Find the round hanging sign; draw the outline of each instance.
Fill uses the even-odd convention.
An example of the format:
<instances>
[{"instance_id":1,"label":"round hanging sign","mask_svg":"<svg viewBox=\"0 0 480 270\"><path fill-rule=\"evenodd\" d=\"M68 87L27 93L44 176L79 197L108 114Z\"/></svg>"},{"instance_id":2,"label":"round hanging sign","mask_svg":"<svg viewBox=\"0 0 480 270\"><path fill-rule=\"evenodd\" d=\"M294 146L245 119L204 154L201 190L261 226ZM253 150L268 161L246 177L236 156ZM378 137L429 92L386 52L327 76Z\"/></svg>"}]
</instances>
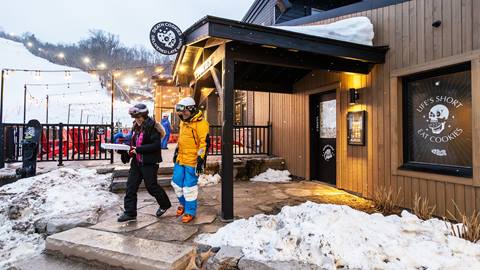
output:
<instances>
[{"instance_id":1,"label":"round hanging sign","mask_svg":"<svg viewBox=\"0 0 480 270\"><path fill-rule=\"evenodd\" d=\"M172 23L168 22L159 22L153 26L150 32L150 41L153 47L159 52L166 55L170 55L175 54L179 51L183 44L182 33L179 27Z\"/></svg>"}]
</instances>

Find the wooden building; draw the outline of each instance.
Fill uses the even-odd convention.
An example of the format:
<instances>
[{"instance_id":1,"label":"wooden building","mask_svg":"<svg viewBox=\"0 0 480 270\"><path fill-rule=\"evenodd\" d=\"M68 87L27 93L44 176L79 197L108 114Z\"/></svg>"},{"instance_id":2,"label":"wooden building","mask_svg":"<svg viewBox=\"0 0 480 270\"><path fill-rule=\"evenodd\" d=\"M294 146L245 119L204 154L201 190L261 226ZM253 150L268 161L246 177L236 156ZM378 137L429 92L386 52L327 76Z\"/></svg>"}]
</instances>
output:
<instances>
[{"instance_id":1,"label":"wooden building","mask_svg":"<svg viewBox=\"0 0 480 270\"><path fill-rule=\"evenodd\" d=\"M289 170L298 177L331 183L339 188L370 198L379 187L385 186L399 192L403 207L411 208L416 193L436 206L436 215L447 216L448 211L458 216L455 206L469 215L474 209L480 209L480 17L473 15L480 12L480 1L468 0L412 0L304 1L256 0L241 23L207 16L185 32L187 44L177 58L174 78L179 82L192 82L196 89L212 87L219 90L223 116L224 162L231 157L228 132L233 126L233 90L246 90L247 119L256 125L272 124L272 154L285 158ZM326 24L358 16L369 17L374 29L373 47L305 35L268 27L268 25L307 25ZM225 196L229 195L229 176L224 174ZM181 66L189 68L182 74L179 70ZM305 12L296 12L300 6Z\"/></svg>"}]
</instances>

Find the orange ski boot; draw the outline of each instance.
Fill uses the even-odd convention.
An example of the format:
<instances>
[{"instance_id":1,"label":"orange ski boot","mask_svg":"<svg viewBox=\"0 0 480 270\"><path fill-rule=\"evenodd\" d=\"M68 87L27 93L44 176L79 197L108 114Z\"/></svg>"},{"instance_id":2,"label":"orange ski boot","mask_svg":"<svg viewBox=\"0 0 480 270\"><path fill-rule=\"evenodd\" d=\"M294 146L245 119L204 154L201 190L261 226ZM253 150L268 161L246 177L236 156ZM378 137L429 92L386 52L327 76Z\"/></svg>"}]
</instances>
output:
<instances>
[{"instance_id":1,"label":"orange ski boot","mask_svg":"<svg viewBox=\"0 0 480 270\"><path fill-rule=\"evenodd\" d=\"M182 220L183 223L188 223L194 219L194 216L188 214L184 214L186 215L183 215Z\"/></svg>"},{"instance_id":2,"label":"orange ski boot","mask_svg":"<svg viewBox=\"0 0 480 270\"><path fill-rule=\"evenodd\" d=\"M178 217L182 215L183 215L184 211L184 207L183 206L179 206L177 209L176 213L176 217Z\"/></svg>"}]
</instances>

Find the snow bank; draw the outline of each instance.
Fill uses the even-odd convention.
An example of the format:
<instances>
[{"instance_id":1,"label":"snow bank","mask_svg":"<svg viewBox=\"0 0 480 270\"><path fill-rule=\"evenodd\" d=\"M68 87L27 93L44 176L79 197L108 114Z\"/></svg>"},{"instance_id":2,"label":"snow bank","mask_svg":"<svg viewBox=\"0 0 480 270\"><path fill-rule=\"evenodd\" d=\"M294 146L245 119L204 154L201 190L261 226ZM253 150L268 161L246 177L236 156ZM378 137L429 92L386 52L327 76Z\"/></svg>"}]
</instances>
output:
<instances>
[{"instance_id":1,"label":"snow bank","mask_svg":"<svg viewBox=\"0 0 480 270\"><path fill-rule=\"evenodd\" d=\"M315 264L327 269L335 269L343 267L349 269L460 269L480 269L480 244L475 244L450 235L443 221L436 219L424 221L405 211L399 216L384 216L380 214L369 214L344 206L308 202L294 207L285 206L277 216L257 215L248 219L237 220L220 229L214 234L202 234L197 238L197 242L214 246L228 245L241 247L246 258L262 261L286 261L295 260Z\"/></svg>"},{"instance_id":2,"label":"snow bank","mask_svg":"<svg viewBox=\"0 0 480 270\"><path fill-rule=\"evenodd\" d=\"M71 72L69 77L64 73L42 73L36 77L34 72L10 72L5 76L4 109L4 122L13 123L23 123L23 108L24 84L51 84L48 88L44 86L28 86L26 119L38 119L41 123L45 122L46 95L49 94L49 123L67 123L68 113L68 107L70 103L102 103L85 106L71 105L70 123L80 123L81 112L83 108L83 123L86 122L87 115L89 115L89 123L101 123L103 115L104 122L110 123L111 105L111 96L108 90L102 86L98 77L84 72ZM31 54L23 44L6 39L0 38L0 68L36 70L67 70L78 71L78 69L52 63L42 58ZM120 121L124 124L131 125L132 121L128 113L128 109L131 105L123 101L115 101L114 121ZM147 107L152 108L154 102L147 102ZM55 94L72 93L69 95L57 95ZM31 99L29 95L34 96L35 100ZM84 92L81 96L78 92ZM70 86L65 83L72 83Z\"/></svg>"},{"instance_id":3,"label":"snow bank","mask_svg":"<svg viewBox=\"0 0 480 270\"><path fill-rule=\"evenodd\" d=\"M287 170L282 170L284 171L271 169L270 168L265 172L260 174L250 179L250 181L259 182L289 182L291 179L290 175L292 174Z\"/></svg>"},{"instance_id":4,"label":"snow bank","mask_svg":"<svg viewBox=\"0 0 480 270\"><path fill-rule=\"evenodd\" d=\"M218 174L212 175L208 174L203 174L199 176L198 183L199 186L208 186L215 185L219 183L221 179L221 176Z\"/></svg>"},{"instance_id":5,"label":"snow bank","mask_svg":"<svg viewBox=\"0 0 480 270\"><path fill-rule=\"evenodd\" d=\"M39 254L44 249L44 235L36 233L43 226L47 230L51 230L50 226L61 228L69 225L95 223L101 210L119 203L119 197L107 191L112 175L98 175L95 170L62 168L45 174L23 179L0 188L0 269L15 261Z\"/></svg>"},{"instance_id":6,"label":"snow bank","mask_svg":"<svg viewBox=\"0 0 480 270\"><path fill-rule=\"evenodd\" d=\"M373 25L367 17L353 17L328 24L320 25L292 26L275 26L273 27L293 32L297 32L310 35L317 36L360 44L372 46L373 45L374 31Z\"/></svg>"}]
</instances>

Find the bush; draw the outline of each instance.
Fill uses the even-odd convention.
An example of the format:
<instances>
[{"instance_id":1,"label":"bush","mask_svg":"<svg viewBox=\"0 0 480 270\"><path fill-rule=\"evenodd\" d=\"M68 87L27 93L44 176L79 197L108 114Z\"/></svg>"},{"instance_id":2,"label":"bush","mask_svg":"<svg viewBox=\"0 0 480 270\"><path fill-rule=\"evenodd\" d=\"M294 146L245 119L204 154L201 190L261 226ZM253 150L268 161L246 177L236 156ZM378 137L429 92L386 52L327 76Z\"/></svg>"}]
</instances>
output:
<instances>
[{"instance_id":1,"label":"bush","mask_svg":"<svg viewBox=\"0 0 480 270\"><path fill-rule=\"evenodd\" d=\"M414 214L421 219L426 220L432 218L432 216L436 208L436 206L431 207L427 198L422 198L417 194L415 194L413 210Z\"/></svg>"},{"instance_id":2,"label":"bush","mask_svg":"<svg viewBox=\"0 0 480 270\"><path fill-rule=\"evenodd\" d=\"M461 224L455 224L446 222L447 227L449 227L452 235L466 240L474 243L478 243L480 239L480 213L476 210L469 216L459 210L458 206L454 203L456 209L459 213L461 217ZM447 211L450 216L455 220L455 216L451 212Z\"/></svg>"},{"instance_id":3,"label":"bush","mask_svg":"<svg viewBox=\"0 0 480 270\"><path fill-rule=\"evenodd\" d=\"M373 199L375 206L376 211L383 213L385 215L398 214L400 210L398 206L400 203L399 199L400 193L400 189L394 196L392 187L386 188L385 186L381 186L376 190L374 194Z\"/></svg>"}]
</instances>

